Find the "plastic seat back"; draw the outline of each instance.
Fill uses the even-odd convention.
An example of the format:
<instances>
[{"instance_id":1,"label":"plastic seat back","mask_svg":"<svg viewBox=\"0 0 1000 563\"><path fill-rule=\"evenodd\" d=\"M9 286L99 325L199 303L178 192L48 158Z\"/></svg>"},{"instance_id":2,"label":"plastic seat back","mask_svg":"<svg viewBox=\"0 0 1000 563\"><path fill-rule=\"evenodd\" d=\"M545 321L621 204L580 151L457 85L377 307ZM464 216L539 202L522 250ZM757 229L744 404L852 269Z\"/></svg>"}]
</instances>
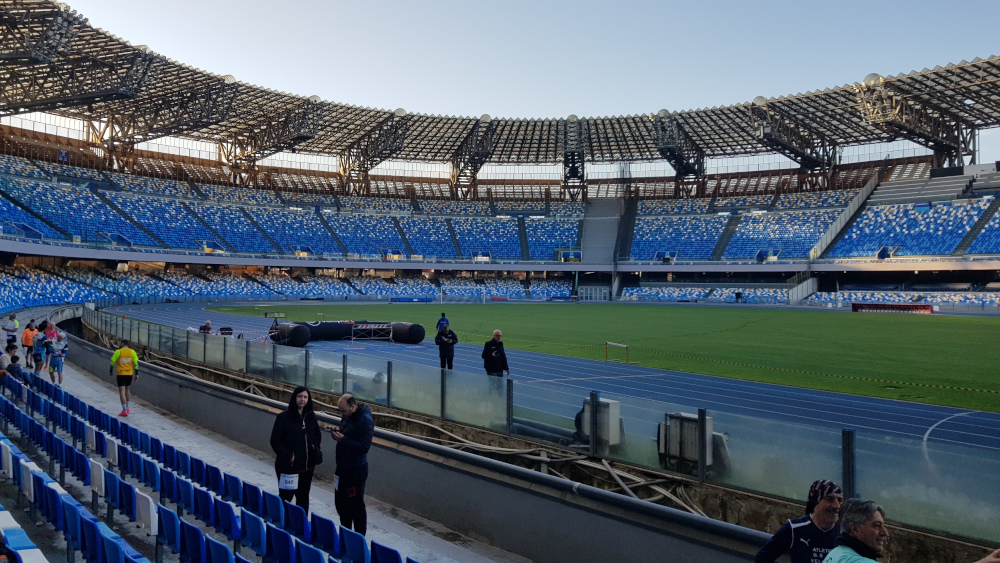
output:
<instances>
[{"instance_id":1,"label":"plastic seat back","mask_svg":"<svg viewBox=\"0 0 1000 563\"><path fill-rule=\"evenodd\" d=\"M204 563L206 558L205 553L206 549L204 533L196 526L181 519L180 521L181 539L181 548L180 552L181 560L193 563Z\"/></svg>"},{"instance_id":2,"label":"plastic seat back","mask_svg":"<svg viewBox=\"0 0 1000 563\"><path fill-rule=\"evenodd\" d=\"M116 474L104 468L104 474L105 490L104 492L106 501L114 508L119 509L120 507L120 480Z\"/></svg>"},{"instance_id":3,"label":"plastic seat back","mask_svg":"<svg viewBox=\"0 0 1000 563\"><path fill-rule=\"evenodd\" d=\"M277 494L263 491L264 508L263 518L266 522L274 524L279 527L284 524L284 518L283 501Z\"/></svg>"},{"instance_id":4,"label":"plastic seat back","mask_svg":"<svg viewBox=\"0 0 1000 563\"><path fill-rule=\"evenodd\" d=\"M178 477L176 480L177 494L177 499L176 503L178 507L188 511L194 511L194 486L192 482L186 479Z\"/></svg>"},{"instance_id":5,"label":"plastic seat back","mask_svg":"<svg viewBox=\"0 0 1000 563\"><path fill-rule=\"evenodd\" d=\"M158 529L158 515L155 501L151 497L140 491L136 491L136 520L139 526L145 530L148 535L155 534Z\"/></svg>"},{"instance_id":6,"label":"plastic seat back","mask_svg":"<svg viewBox=\"0 0 1000 563\"><path fill-rule=\"evenodd\" d=\"M215 507L214 498L211 492L205 489L198 487L194 487L194 501L193 512L195 516L199 521L203 522L209 526L214 526Z\"/></svg>"},{"instance_id":7,"label":"plastic seat back","mask_svg":"<svg viewBox=\"0 0 1000 563\"><path fill-rule=\"evenodd\" d=\"M267 556L267 537L265 525L263 519L254 514L244 511L241 515L242 537L241 541L244 545L249 547L257 554L262 557Z\"/></svg>"},{"instance_id":8,"label":"plastic seat back","mask_svg":"<svg viewBox=\"0 0 1000 563\"><path fill-rule=\"evenodd\" d=\"M295 546L296 550L297 563L329 563L329 557L326 552L323 551L304 542L298 541Z\"/></svg>"},{"instance_id":9,"label":"plastic seat back","mask_svg":"<svg viewBox=\"0 0 1000 563\"><path fill-rule=\"evenodd\" d=\"M173 472L165 469L160 474L160 490L161 498L164 498L176 503L178 498L177 483L177 478Z\"/></svg>"},{"instance_id":10,"label":"plastic seat back","mask_svg":"<svg viewBox=\"0 0 1000 563\"><path fill-rule=\"evenodd\" d=\"M124 481L119 481L119 510L133 522L136 521L136 490L134 486Z\"/></svg>"},{"instance_id":11,"label":"plastic seat back","mask_svg":"<svg viewBox=\"0 0 1000 563\"><path fill-rule=\"evenodd\" d=\"M157 492L160 490L160 470L158 465L154 459L142 458L143 470L143 484L152 489L152 491Z\"/></svg>"},{"instance_id":12,"label":"plastic seat back","mask_svg":"<svg viewBox=\"0 0 1000 563\"><path fill-rule=\"evenodd\" d=\"M284 515L284 529L296 537L307 543L311 541L310 526L305 510L299 506L286 501L283 503Z\"/></svg>"},{"instance_id":13,"label":"plastic seat back","mask_svg":"<svg viewBox=\"0 0 1000 563\"><path fill-rule=\"evenodd\" d=\"M368 545L364 536L358 533L340 526L340 535L342 544L340 558L343 563L371 563L371 554Z\"/></svg>"},{"instance_id":14,"label":"plastic seat back","mask_svg":"<svg viewBox=\"0 0 1000 563\"><path fill-rule=\"evenodd\" d=\"M221 497L225 497L225 485L222 472L218 467L211 465L205 465L205 487Z\"/></svg>"},{"instance_id":15,"label":"plastic seat back","mask_svg":"<svg viewBox=\"0 0 1000 563\"><path fill-rule=\"evenodd\" d=\"M125 563L125 557L124 546L120 543L118 538L102 535L101 538L103 554L102 563Z\"/></svg>"},{"instance_id":16,"label":"plastic seat back","mask_svg":"<svg viewBox=\"0 0 1000 563\"><path fill-rule=\"evenodd\" d=\"M193 456L189 458L190 468L190 474L188 477L195 483L202 486L206 486L205 469L206 465L204 461Z\"/></svg>"},{"instance_id":17,"label":"plastic seat back","mask_svg":"<svg viewBox=\"0 0 1000 563\"><path fill-rule=\"evenodd\" d=\"M228 545L221 542L210 537L206 536L205 542L206 544L206 557L207 563L235 563L234 555Z\"/></svg>"},{"instance_id":18,"label":"plastic seat back","mask_svg":"<svg viewBox=\"0 0 1000 563\"><path fill-rule=\"evenodd\" d=\"M243 497L243 485L241 480L237 477L228 473L224 473L225 492L222 497L226 500L234 502L238 505L242 505Z\"/></svg>"},{"instance_id":19,"label":"plastic seat back","mask_svg":"<svg viewBox=\"0 0 1000 563\"><path fill-rule=\"evenodd\" d=\"M236 508L232 503L222 500L215 500L215 507L216 511L215 518L215 530L222 534L228 539L236 541L240 540L242 536L242 531L240 521L240 517L237 513Z\"/></svg>"},{"instance_id":20,"label":"plastic seat back","mask_svg":"<svg viewBox=\"0 0 1000 563\"><path fill-rule=\"evenodd\" d=\"M371 551L371 559L372 563L403 563L401 555L396 550L380 544L373 540L370 547Z\"/></svg>"},{"instance_id":21,"label":"plastic seat back","mask_svg":"<svg viewBox=\"0 0 1000 563\"><path fill-rule=\"evenodd\" d=\"M179 553L181 546L180 520L176 512L158 503L156 507L159 523L157 530L157 542L168 547L173 553Z\"/></svg>"},{"instance_id":22,"label":"plastic seat back","mask_svg":"<svg viewBox=\"0 0 1000 563\"><path fill-rule=\"evenodd\" d=\"M296 560L295 555L295 540L292 535L278 527L271 524L266 524L267 545L268 557L273 560L293 562Z\"/></svg>"},{"instance_id":23,"label":"plastic seat back","mask_svg":"<svg viewBox=\"0 0 1000 563\"><path fill-rule=\"evenodd\" d=\"M259 516L263 516L263 498L260 488L249 483L243 482L243 500L241 505L244 509L253 513Z\"/></svg>"},{"instance_id":24,"label":"plastic seat back","mask_svg":"<svg viewBox=\"0 0 1000 563\"><path fill-rule=\"evenodd\" d=\"M317 547L331 554L335 557L339 557L341 552L341 543L338 531L338 526L330 519L320 516L314 512L311 517L312 544Z\"/></svg>"},{"instance_id":25,"label":"plastic seat back","mask_svg":"<svg viewBox=\"0 0 1000 563\"><path fill-rule=\"evenodd\" d=\"M175 469L179 475L189 478L190 476L190 456L185 452L177 450L176 455L176 463L177 467Z\"/></svg>"},{"instance_id":26,"label":"plastic seat back","mask_svg":"<svg viewBox=\"0 0 1000 563\"><path fill-rule=\"evenodd\" d=\"M63 536L69 546L76 551L82 550L82 524L81 511L82 507L79 503L63 502L64 522Z\"/></svg>"}]
</instances>

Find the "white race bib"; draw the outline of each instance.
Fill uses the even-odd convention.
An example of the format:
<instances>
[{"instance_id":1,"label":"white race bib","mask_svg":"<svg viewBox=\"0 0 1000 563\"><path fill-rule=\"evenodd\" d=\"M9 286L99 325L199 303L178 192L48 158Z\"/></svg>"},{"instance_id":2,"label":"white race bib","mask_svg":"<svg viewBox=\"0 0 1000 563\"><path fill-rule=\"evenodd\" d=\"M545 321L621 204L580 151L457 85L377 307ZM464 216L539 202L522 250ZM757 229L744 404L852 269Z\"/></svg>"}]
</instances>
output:
<instances>
[{"instance_id":1,"label":"white race bib","mask_svg":"<svg viewBox=\"0 0 1000 563\"><path fill-rule=\"evenodd\" d=\"M299 474L281 474L279 478L279 490L297 490L299 481Z\"/></svg>"},{"instance_id":2,"label":"white race bib","mask_svg":"<svg viewBox=\"0 0 1000 563\"><path fill-rule=\"evenodd\" d=\"M339 490L339 483L340 477L337 475L335 475L334 478L334 489L335 491Z\"/></svg>"}]
</instances>

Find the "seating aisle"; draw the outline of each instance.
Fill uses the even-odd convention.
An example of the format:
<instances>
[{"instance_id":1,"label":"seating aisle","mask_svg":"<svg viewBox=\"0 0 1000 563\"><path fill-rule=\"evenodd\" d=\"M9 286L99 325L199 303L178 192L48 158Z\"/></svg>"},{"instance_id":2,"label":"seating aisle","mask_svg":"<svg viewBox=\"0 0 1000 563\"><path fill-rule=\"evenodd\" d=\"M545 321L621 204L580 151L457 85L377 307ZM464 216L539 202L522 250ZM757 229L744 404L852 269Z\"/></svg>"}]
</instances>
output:
<instances>
[{"instance_id":1,"label":"seating aisle","mask_svg":"<svg viewBox=\"0 0 1000 563\"><path fill-rule=\"evenodd\" d=\"M259 485L264 492L275 492L272 455L239 444L147 404L140 399L133 398L132 416L122 420L138 430L169 441L174 447L200 459L211 459L221 471L237 476L244 482ZM452 561L471 562L502 561L525 561L525 559L462 536L438 524L381 503L369 496L367 500L369 516L368 539L393 548L403 554L423 563ZM107 412L120 411L116 394L107 380L83 372L67 360L64 390L92 406ZM311 505L313 512L339 523L334 506L332 483L317 478L312 488ZM134 388L137 398L142 396L142 381L141 377ZM378 467L372 467L372 479L377 478ZM91 458L102 459L91 452Z\"/></svg>"}]
</instances>

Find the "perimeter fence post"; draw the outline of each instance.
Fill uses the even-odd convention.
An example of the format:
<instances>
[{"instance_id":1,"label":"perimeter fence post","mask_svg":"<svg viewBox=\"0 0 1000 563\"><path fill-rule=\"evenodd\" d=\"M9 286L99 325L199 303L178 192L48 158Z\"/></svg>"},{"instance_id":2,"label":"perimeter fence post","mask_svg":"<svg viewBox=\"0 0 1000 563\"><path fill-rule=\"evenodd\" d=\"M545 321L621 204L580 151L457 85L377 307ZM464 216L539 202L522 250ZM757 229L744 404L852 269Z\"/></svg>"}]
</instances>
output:
<instances>
[{"instance_id":1,"label":"perimeter fence post","mask_svg":"<svg viewBox=\"0 0 1000 563\"><path fill-rule=\"evenodd\" d=\"M705 408L699 408L698 411L698 478L700 482L706 481L707 465L706 461L707 459L707 414Z\"/></svg>"},{"instance_id":2,"label":"perimeter fence post","mask_svg":"<svg viewBox=\"0 0 1000 563\"><path fill-rule=\"evenodd\" d=\"M852 429L842 429L842 489L845 498L855 498L856 494L855 487L856 472L855 455L855 431Z\"/></svg>"},{"instance_id":3,"label":"perimeter fence post","mask_svg":"<svg viewBox=\"0 0 1000 563\"><path fill-rule=\"evenodd\" d=\"M510 379L507 379L506 392L506 422L508 435L513 435L512 429L513 421L513 410L514 388L514 380Z\"/></svg>"},{"instance_id":4,"label":"perimeter fence post","mask_svg":"<svg viewBox=\"0 0 1000 563\"><path fill-rule=\"evenodd\" d=\"M310 373L311 355L311 351L307 349L305 352L304 380L303 386L308 387Z\"/></svg>"},{"instance_id":5,"label":"perimeter fence post","mask_svg":"<svg viewBox=\"0 0 1000 563\"><path fill-rule=\"evenodd\" d=\"M393 370L393 361L387 361L386 384L386 406L391 407L392 403L392 392Z\"/></svg>"},{"instance_id":6,"label":"perimeter fence post","mask_svg":"<svg viewBox=\"0 0 1000 563\"><path fill-rule=\"evenodd\" d=\"M440 417L443 421L445 419L446 405L446 369L441 367L440 374Z\"/></svg>"},{"instance_id":7,"label":"perimeter fence post","mask_svg":"<svg viewBox=\"0 0 1000 563\"><path fill-rule=\"evenodd\" d=\"M599 392L595 390L591 390L589 399L590 401L590 422L589 426L590 436L590 453L591 457L597 457L598 453L598 447L597 445L599 424L598 423Z\"/></svg>"},{"instance_id":8,"label":"perimeter fence post","mask_svg":"<svg viewBox=\"0 0 1000 563\"><path fill-rule=\"evenodd\" d=\"M342 395L347 393L347 356L345 353L342 357L342 380L341 393Z\"/></svg>"}]
</instances>

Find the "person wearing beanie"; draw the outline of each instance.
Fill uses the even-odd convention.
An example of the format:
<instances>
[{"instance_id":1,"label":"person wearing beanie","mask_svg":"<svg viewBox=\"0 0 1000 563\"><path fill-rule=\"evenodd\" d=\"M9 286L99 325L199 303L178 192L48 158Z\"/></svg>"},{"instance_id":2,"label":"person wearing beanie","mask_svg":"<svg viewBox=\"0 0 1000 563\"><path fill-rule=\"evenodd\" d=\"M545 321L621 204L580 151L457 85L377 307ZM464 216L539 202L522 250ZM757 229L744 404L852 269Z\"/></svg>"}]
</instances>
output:
<instances>
[{"instance_id":1,"label":"person wearing beanie","mask_svg":"<svg viewBox=\"0 0 1000 563\"><path fill-rule=\"evenodd\" d=\"M810 487L804 516L787 521L757 553L755 559L755 563L773 563L787 552L792 563L821 563L827 555L836 545L839 514L844 499L841 488L830 480L817 480Z\"/></svg>"}]
</instances>

